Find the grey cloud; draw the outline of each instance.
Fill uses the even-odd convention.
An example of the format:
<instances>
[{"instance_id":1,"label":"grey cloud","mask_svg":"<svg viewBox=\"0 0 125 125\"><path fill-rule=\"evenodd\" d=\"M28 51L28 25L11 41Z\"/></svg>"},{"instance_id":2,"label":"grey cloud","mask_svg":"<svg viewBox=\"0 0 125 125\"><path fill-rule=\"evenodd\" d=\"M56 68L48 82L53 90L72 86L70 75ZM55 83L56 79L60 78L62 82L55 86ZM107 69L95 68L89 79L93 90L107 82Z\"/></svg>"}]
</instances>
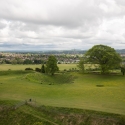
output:
<instances>
[{"instance_id":1,"label":"grey cloud","mask_svg":"<svg viewBox=\"0 0 125 125\"><path fill-rule=\"evenodd\" d=\"M2 1L1 0L0 9L0 43L0 47L9 49L9 48L18 48L19 45L23 49L29 48L36 49L40 49L40 47L46 49L48 48L53 49L73 49L71 48L85 49L90 47L95 44L103 44L110 45L115 47L119 47L124 48L124 46L120 43L124 43L125 39L124 35L125 33L125 7L124 0L110 0L112 1L104 0L64 0L53 0L55 1L47 0L25 0L20 1L14 0L6 0ZM1 22L5 19L5 23Z\"/></svg>"},{"instance_id":2,"label":"grey cloud","mask_svg":"<svg viewBox=\"0 0 125 125\"><path fill-rule=\"evenodd\" d=\"M41 6L39 9L40 5L37 10L35 5L33 6L34 8L29 7L28 4L29 4L28 2L24 2L24 3L20 1L19 3L15 0L4 0L6 1L2 1L0 7L0 17L3 18L16 21L20 20L20 21L36 23L46 25L64 26L69 27L74 27L82 25L84 25L89 22L96 20L97 23L97 17L99 17L103 14L100 13L101 11L98 6L90 6L90 3L92 0L89 1L85 0L84 1L78 0L78 3L77 1L75 6L73 3L74 1L69 0L70 2L70 4L66 4L69 2L65 2L67 3L63 5L56 5L53 1L51 7L48 2L50 1L48 1L44 3L43 1L41 2L38 0L34 3L37 5L39 4L36 2L39 2ZM45 5L46 6L42 9L43 5L42 6L43 2ZM47 7L47 10L45 9L44 8ZM25 3L26 5L23 4Z\"/></svg>"},{"instance_id":3,"label":"grey cloud","mask_svg":"<svg viewBox=\"0 0 125 125\"><path fill-rule=\"evenodd\" d=\"M2 22L0 22L0 29L2 29L6 27L6 26L7 25Z\"/></svg>"},{"instance_id":4,"label":"grey cloud","mask_svg":"<svg viewBox=\"0 0 125 125\"><path fill-rule=\"evenodd\" d=\"M125 6L125 1L123 0L115 0L115 1L118 5Z\"/></svg>"}]
</instances>

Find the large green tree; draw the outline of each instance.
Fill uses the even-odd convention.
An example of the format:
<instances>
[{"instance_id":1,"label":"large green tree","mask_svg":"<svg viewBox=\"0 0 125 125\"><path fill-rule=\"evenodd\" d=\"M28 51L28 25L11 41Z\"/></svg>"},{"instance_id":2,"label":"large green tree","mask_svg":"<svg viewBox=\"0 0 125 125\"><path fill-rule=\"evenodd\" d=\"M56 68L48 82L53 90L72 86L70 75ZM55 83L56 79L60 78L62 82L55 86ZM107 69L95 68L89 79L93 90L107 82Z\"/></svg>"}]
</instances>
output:
<instances>
[{"instance_id":1,"label":"large green tree","mask_svg":"<svg viewBox=\"0 0 125 125\"><path fill-rule=\"evenodd\" d=\"M110 72L108 71L114 68L119 67L121 62L121 58L119 54L115 52L117 51L113 50L115 49L108 46L104 45L96 45L94 46L86 52L85 57L87 61L87 62L95 64L99 64L101 71L101 73L105 73Z\"/></svg>"},{"instance_id":2,"label":"large green tree","mask_svg":"<svg viewBox=\"0 0 125 125\"><path fill-rule=\"evenodd\" d=\"M51 55L52 56L49 56L47 61L46 64L46 72L52 74L50 75L54 75L55 72L59 70L59 69L57 65L57 60L55 56Z\"/></svg>"}]
</instances>

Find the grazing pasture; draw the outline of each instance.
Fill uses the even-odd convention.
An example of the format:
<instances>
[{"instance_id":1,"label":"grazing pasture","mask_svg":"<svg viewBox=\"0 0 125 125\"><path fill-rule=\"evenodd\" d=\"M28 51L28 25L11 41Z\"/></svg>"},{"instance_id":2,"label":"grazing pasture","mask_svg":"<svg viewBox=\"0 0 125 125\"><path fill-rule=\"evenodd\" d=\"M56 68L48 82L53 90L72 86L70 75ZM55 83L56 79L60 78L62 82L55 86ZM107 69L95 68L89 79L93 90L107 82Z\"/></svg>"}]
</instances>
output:
<instances>
[{"instance_id":1,"label":"grazing pasture","mask_svg":"<svg viewBox=\"0 0 125 125\"><path fill-rule=\"evenodd\" d=\"M30 65L0 65L0 70L8 70L6 71L0 71L0 99L3 100L8 100L23 101L29 99L33 99L39 104L51 106L64 107L77 108L94 110L114 113L123 114L125 115L125 77L120 74L118 75L111 75L89 74L81 74L77 72L70 72L62 74L57 74L54 76L50 76L32 71L24 71L25 67L30 67ZM64 69L75 68L76 65L72 64L70 66L67 64L61 66L61 63L60 65L60 69ZM31 68L36 67L34 66L38 67L38 65L31 65L32 67ZM12 69L9 72L8 69ZM40 64L39 67L41 66ZM3 69L1 68L4 67Z\"/></svg>"}]
</instances>

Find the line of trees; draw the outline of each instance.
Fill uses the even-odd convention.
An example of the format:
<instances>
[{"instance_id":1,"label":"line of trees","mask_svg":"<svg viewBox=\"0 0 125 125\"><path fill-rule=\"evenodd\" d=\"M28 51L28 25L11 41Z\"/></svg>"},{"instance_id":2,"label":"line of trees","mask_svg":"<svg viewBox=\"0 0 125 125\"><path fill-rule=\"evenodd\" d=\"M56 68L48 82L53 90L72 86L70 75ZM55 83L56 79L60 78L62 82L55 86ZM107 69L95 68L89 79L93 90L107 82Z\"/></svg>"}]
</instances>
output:
<instances>
[{"instance_id":1,"label":"line of trees","mask_svg":"<svg viewBox=\"0 0 125 125\"><path fill-rule=\"evenodd\" d=\"M85 54L80 60L77 66L82 73L84 73L85 69L84 64L94 64L98 65L98 67L100 70L102 74L110 73L109 72L109 71L117 68L121 68L121 71L124 76L125 72L125 65L121 65L122 61L121 56L114 50L115 49L108 46L104 45L96 45L94 46L85 53ZM48 58L45 65L44 63L41 68L42 69L36 68L36 71L49 74L54 75L55 72L59 70L59 67L57 65L57 60L55 56L54 55L50 55Z\"/></svg>"},{"instance_id":2,"label":"line of trees","mask_svg":"<svg viewBox=\"0 0 125 125\"><path fill-rule=\"evenodd\" d=\"M19 58L16 58L12 60L8 60L6 59L1 62L3 64L41 64L46 61L42 60L38 59L40 60L36 59L32 60L28 59L23 60Z\"/></svg>"},{"instance_id":3,"label":"line of trees","mask_svg":"<svg viewBox=\"0 0 125 125\"><path fill-rule=\"evenodd\" d=\"M97 64L99 69L100 69L102 74L110 73L109 72L110 70L118 68L121 68L121 72L122 72L124 76L125 72L125 66L120 64L122 63L122 59L120 55L114 50L115 49L105 45L96 45L94 46L86 52L83 58L81 58L78 64L78 67L82 73L83 72L85 71L84 66L84 64Z\"/></svg>"}]
</instances>

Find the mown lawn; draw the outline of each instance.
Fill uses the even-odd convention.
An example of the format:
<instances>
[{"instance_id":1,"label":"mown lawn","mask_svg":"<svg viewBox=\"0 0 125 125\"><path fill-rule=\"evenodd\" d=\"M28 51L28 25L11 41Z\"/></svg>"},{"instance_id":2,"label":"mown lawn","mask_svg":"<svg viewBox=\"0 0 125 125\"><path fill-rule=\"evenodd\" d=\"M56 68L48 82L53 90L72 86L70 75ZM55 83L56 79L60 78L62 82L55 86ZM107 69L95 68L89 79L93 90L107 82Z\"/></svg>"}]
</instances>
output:
<instances>
[{"instance_id":1,"label":"mown lawn","mask_svg":"<svg viewBox=\"0 0 125 125\"><path fill-rule=\"evenodd\" d=\"M70 73L66 74L62 74L62 76L58 77L59 74L57 74L53 77L33 72L27 72L27 73L20 71L11 71L8 73L1 71L0 74L0 99L3 100L12 100L23 101L31 98L37 102L37 104L40 104L61 107L79 108L84 109L90 109L100 111L116 113L125 115L125 78L121 75L107 75L87 74L79 74L78 72L74 73Z\"/></svg>"}]
</instances>

